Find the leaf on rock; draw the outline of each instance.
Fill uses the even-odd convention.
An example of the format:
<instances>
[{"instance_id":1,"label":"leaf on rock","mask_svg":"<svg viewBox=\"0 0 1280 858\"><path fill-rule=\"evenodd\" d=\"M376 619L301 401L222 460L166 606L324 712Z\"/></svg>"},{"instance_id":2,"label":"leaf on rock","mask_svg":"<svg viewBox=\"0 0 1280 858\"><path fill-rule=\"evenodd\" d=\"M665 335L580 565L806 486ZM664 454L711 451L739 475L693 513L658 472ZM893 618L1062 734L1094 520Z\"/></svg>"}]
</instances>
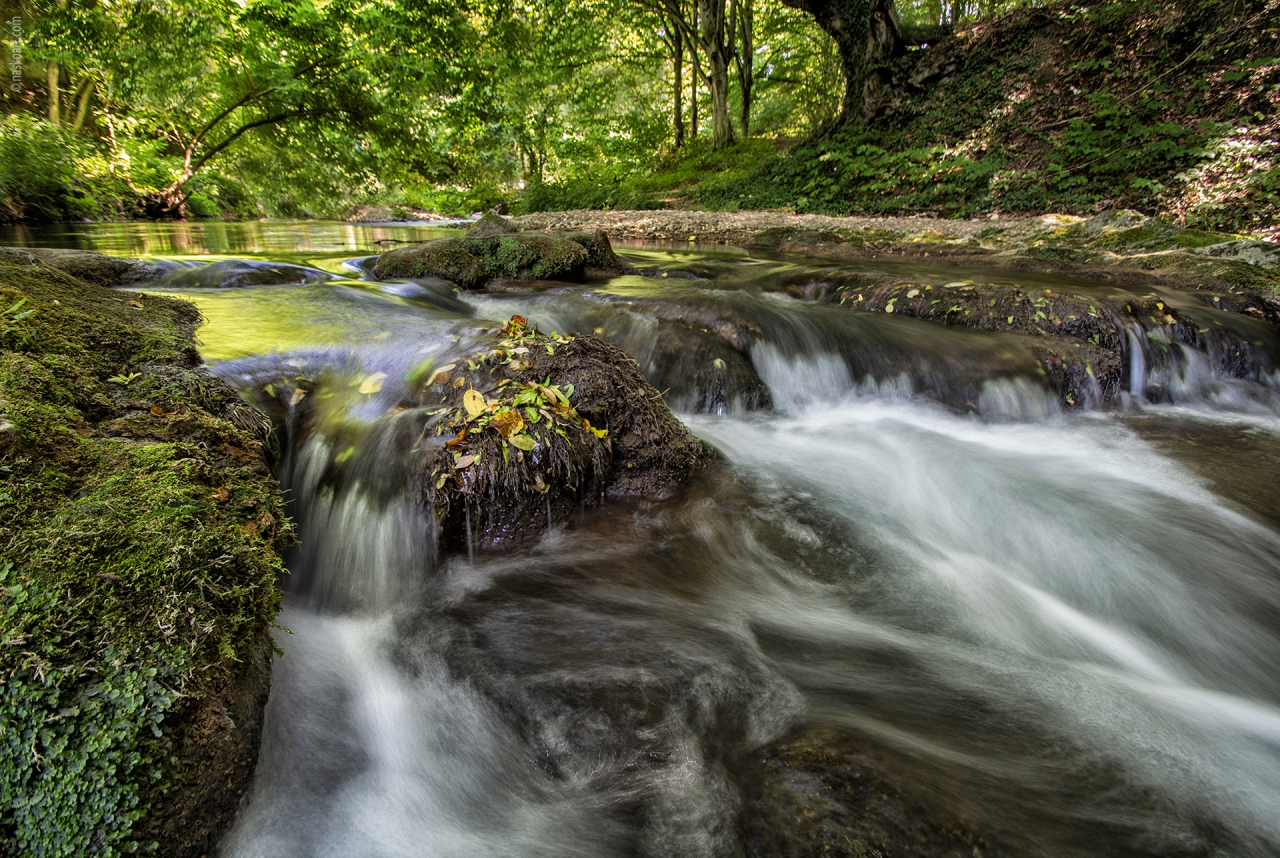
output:
<instances>
[{"instance_id":1,"label":"leaf on rock","mask_svg":"<svg viewBox=\"0 0 1280 858\"><path fill-rule=\"evenodd\" d=\"M524 434L512 434L508 440L510 444L520 450L527 452L531 451L536 447L536 442L530 435Z\"/></svg>"},{"instance_id":2,"label":"leaf on rock","mask_svg":"<svg viewBox=\"0 0 1280 858\"><path fill-rule=\"evenodd\" d=\"M522 416L516 410L507 410L496 413L490 420L489 425L500 433L505 439L524 430L525 422Z\"/></svg>"},{"instance_id":3,"label":"leaf on rock","mask_svg":"<svg viewBox=\"0 0 1280 858\"><path fill-rule=\"evenodd\" d=\"M469 416L473 418L484 412L486 407L484 396L474 389L468 389L465 393L463 398L464 406Z\"/></svg>"}]
</instances>

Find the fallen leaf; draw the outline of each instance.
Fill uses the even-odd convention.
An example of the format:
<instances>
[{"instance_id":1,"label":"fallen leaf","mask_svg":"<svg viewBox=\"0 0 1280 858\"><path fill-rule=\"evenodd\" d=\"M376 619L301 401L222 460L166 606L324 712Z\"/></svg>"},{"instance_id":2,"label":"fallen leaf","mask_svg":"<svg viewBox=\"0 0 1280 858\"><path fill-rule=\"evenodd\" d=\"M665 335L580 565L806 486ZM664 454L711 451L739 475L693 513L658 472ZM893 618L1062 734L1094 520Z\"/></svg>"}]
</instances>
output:
<instances>
[{"instance_id":1,"label":"fallen leaf","mask_svg":"<svg viewBox=\"0 0 1280 858\"><path fill-rule=\"evenodd\" d=\"M486 405L483 395L474 389L468 389L465 393L463 398L464 406L469 416L473 418L479 415L485 411Z\"/></svg>"},{"instance_id":2,"label":"fallen leaf","mask_svg":"<svg viewBox=\"0 0 1280 858\"><path fill-rule=\"evenodd\" d=\"M476 462L479 457L475 454L468 454L463 456L455 462L455 469L464 469L470 466Z\"/></svg>"},{"instance_id":3,"label":"fallen leaf","mask_svg":"<svg viewBox=\"0 0 1280 858\"><path fill-rule=\"evenodd\" d=\"M523 327L527 326L527 318L520 315L513 315L510 320L510 323L514 326Z\"/></svg>"},{"instance_id":4,"label":"fallen leaf","mask_svg":"<svg viewBox=\"0 0 1280 858\"><path fill-rule=\"evenodd\" d=\"M289 407L295 407L304 399L307 394L305 390L299 388L294 390L294 391L290 398L289 403Z\"/></svg>"},{"instance_id":5,"label":"fallen leaf","mask_svg":"<svg viewBox=\"0 0 1280 858\"><path fill-rule=\"evenodd\" d=\"M223 502L229 500L231 496L231 492L227 487L223 486L218 488L215 492L213 496L216 500Z\"/></svg>"},{"instance_id":6,"label":"fallen leaf","mask_svg":"<svg viewBox=\"0 0 1280 858\"><path fill-rule=\"evenodd\" d=\"M376 372L364 378L360 384L358 390L360 394L368 395L380 392L383 387L383 381L387 378L387 374L383 372Z\"/></svg>"},{"instance_id":7,"label":"fallen leaf","mask_svg":"<svg viewBox=\"0 0 1280 858\"><path fill-rule=\"evenodd\" d=\"M164 411L162 407L156 406L152 406L150 409L150 413L155 416L161 417L166 416L167 412Z\"/></svg>"},{"instance_id":8,"label":"fallen leaf","mask_svg":"<svg viewBox=\"0 0 1280 858\"><path fill-rule=\"evenodd\" d=\"M530 436L526 434L513 434L508 440L510 444L520 450L528 452L533 450L536 445L536 441Z\"/></svg>"},{"instance_id":9,"label":"fallen leaf","mask_svg":"<svg viewBox=\"0 0 1280 858\"><path fill-rule=\"evenodd\" d=\"M920 290L916 288L912 288L907 292L906 297L910 298L914 298L920 294Z\"/></svg>"},{"instance_id":10,"label":"fallen leaf","mask_svg":"<svg viewBox=\"0 0 1280 858\"><path fill-rule=\"evenodd\" d=\"M491 418L489 425L506 438L523 431L525 424L523 417L514 409L497 413Z\"/></svg>"},{"instance_id":11,"label":"fallen leaf","mask_svg":"<svg viewBox=\"0 0 1280 858\"><path fill-rule=\"evenodd\" d=\"M142 309L143 305L139 301L131 300L130 303L131 306L138 309Z\"/></svg>"}]
</instances>

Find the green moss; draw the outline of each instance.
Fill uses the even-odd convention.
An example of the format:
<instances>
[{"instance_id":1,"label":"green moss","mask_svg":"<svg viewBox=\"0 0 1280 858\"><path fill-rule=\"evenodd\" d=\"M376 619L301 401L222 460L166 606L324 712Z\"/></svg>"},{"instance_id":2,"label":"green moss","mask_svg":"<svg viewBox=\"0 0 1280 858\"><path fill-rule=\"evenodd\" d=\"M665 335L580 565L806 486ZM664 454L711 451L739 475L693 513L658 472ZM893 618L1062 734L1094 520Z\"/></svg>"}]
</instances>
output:
<instances>
[{"instance_id":1,"label":"green moss","mask_svg":"<svg viewBox=\"0 0 1280 858\"><path fill-rule=\"evenodd\" d=\"M374 268L375 276L383 279L432 275L451 281L463 289L479 289L490 279L501 277L520 279L577 279L582 276L588 257L588 251L578 243L545 235L527 234L506 234L476 238L444 239L394 250L380 256Z\"/></svg>"},{"instance_id":2,"label":"green moss","mask_svg":"<svg viewBox=\"0 0 1280 858\"><path fill-rule=\"evenodd\" d=\"M0 539L6 547L0 582L0 672L5 682L0 711L0 843L14 855L110 855L143 847L131 835L149 809L137 805L142 785L165 774L165 762L154 757L165 715L179 695L201 698L236 670L236 662L264 643L279 603L280 552L289 535L279 490L263 462L261 444L241 429L247 410L227 387L196 367L189 334L198 318L190 305L169 299L108 291L37 264L11 265L0 259L0 298L27 297L37 337L22 351L0 350Z\"/></svg>"}]
</instances>

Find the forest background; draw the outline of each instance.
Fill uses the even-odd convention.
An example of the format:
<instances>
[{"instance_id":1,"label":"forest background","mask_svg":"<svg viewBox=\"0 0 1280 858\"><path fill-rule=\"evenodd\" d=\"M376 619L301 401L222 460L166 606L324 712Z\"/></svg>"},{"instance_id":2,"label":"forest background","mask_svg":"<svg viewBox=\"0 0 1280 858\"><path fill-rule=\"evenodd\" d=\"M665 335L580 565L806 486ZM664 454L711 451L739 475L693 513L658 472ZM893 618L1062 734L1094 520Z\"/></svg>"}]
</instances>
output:
<instances>
[{"instance_id":1,"label":"forest background","mask_svg":"<svg viewBox=\"0 0 1280 858\"><path fill-rule=\"evenodd\" d=\"M348 217L372 206L398 219L422 212L459 215L501 205L516 212L576 208L768 209L836 214L921 212L960 217L996 211L1089 211L1128 206L1204 228L1260 232L1274 229L1280 204L1277 138L1280 74L1277 0L1108 0L1099 3L966 0L664 0L50 0L37 4L0 4L6 84L0 106L0 222L191 217Z\"/></svg>"}]
</instances>

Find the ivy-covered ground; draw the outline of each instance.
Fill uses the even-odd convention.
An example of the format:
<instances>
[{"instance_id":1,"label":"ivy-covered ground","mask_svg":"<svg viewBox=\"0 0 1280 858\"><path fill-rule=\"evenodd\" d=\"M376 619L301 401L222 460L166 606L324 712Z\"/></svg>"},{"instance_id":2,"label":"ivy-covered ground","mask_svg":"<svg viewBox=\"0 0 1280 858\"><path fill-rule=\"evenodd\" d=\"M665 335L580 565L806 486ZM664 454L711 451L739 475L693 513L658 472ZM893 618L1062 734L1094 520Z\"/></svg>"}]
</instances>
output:
<instances>
[{"instance_id":1,"label":"ivy-covered ground","mask_svg":"<svg viewBox=\"0 0 1280 858\"><path fill-rule=\"evenodd\" d=\"M933 45L910 52L879 70L893 95L868 125L848 125L781 152L771 141L749 140L715 154L693 149L652 176L617 185L606 182L537 187L526 193L521 212L584 208L694 208L728 210L783 210L836 215L929 213L953 218L990 213L1086 213L1128 207L1187 226L1274 238L1280 231L1280 0L1242 0L1234 5L1211 0L1114 0L1086 4L1072 1L1024 8L965 29Z\"/></svg>"},{"instance_id":2,"label":"ivy-covered ground","mask_svg":"<svg viewBox=\"0 0 1280 858\"><path fill-rule=\"evenodd\" d=\"M191 336L199 314L186 302L108 288L74 277L25 252L0 251L0 627L0 853L27 856L79 856L161 851L167 855L205 855L236 806L235 790L251 773L271 647L269 632L279 604L280 554L290 536L279 489L264 462L261 417L223 383L201 370Z\"/></svg>"}]
</instances>

